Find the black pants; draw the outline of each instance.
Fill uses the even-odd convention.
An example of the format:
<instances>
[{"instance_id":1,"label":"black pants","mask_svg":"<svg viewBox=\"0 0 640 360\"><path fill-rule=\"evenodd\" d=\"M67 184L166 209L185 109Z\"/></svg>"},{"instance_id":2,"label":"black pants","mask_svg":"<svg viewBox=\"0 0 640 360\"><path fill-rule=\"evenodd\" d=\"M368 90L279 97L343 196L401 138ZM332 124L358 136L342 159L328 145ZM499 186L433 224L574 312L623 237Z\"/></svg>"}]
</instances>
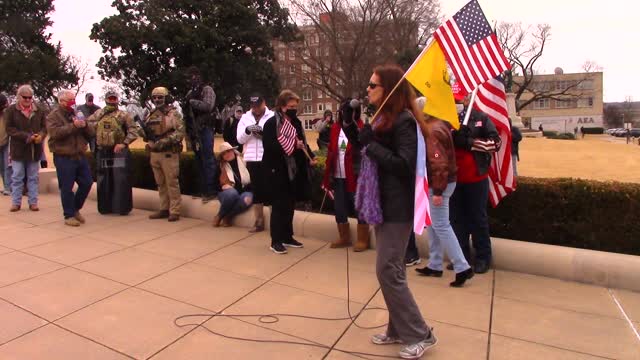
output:
<instances>
[{"instance_id":1,"label":"black pants","mask_svg":"<svg viewBox=\"0 0 640 360\"><path fill-rule=\"evenodd\" d=\"M354 217L358 218L358 224L365 224L365 221L360 220L355 209L355 194L347 191L347 184L345 179L341 178L336 178L333 185L334 193L334 206L336 223L341 224L348 222L348 217Z\"/></svg>"},{"instance_id":2,"label":"black pants","mask_svg":"<svg viewBox=\"0 0 640 360\"><path fill-rule=\"evenodd\" d=\"M458 183L450 200L450 218L451 224L458 240L467 262L472 263L471 259L470 244L469 236L471 235L475 252L475 258L490 262L492 255L487 212L487 208L489 187L488 178L481 181L473 183Z\"/></svg>"},{"instance_id":3,"label":"black pants","mask_svg":"<svg viewBox=\"0 0 640 360\"><path fill-rule=\"evenodd\" d=\"M274 197L271 202L270 234L271 234L272 244L285 242L292 239L293 235L293 225L292 225L295 207L295 200L292 194L283 194Z\"/></svg>"},{"instance_id":4,"label":"black pants","mask_svg":"<svg viewBox=\"0 0 640 360\"><path fill-rule=\"evenodd\" d=\"M263 204L265 199L265 194L268 190L268 186L266 183L265 178L266 178L261 161L247 161L246 166L250 176L251 180L251 185L253 196L253 204Z\"/></svg>"}]
</instances>

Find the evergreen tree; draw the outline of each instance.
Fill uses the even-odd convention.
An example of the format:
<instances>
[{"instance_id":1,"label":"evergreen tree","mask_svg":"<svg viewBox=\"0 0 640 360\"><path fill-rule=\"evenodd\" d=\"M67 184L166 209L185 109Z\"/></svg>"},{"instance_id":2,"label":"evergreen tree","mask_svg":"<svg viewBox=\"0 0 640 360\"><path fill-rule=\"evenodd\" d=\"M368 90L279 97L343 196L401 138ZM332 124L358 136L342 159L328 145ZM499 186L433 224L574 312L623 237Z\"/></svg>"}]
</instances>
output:
<instances>
[{"instance_id":1,"label":"evergreen tree","mask_svg":"<svg viewBox=\"0 0 640 360\"><path fill-rule=\"evenodd\" d=\"M91 39L99 42L105 54L98 63L101 77L121 80L128 97L148 98L152 87L165 86L177 97L184 96L188 85L186 70L191 66L199 67L206 83L214 84L219 106L234 99L238 93L245 99L252 91L259 91L269 98L273 97L278 89L278 81L271 65L273 58L272 39L292 36L295 27L288 22L288 12L281 8L277 0L220 0L214 1L186 0L115 0L113 5L119 13L106 18L92 27Z\"/></svg>"},{"instance_id":2,"label":"evergreen tree","mask_svg":"<svg viewBox=\"0 0 640 360\"><path fill-rule=\"evenodd\" d=\"M49 15L54 9L53 0L0 0L0 90L12 94L20 84L30 83L34 89L36 96L45 101L52 99L56 90L75 85L78 79L76 66L71 62L70 58L61 54L61 47L59 43L55 45L50 43L51 34L45 33L46 28L52 25Z\"/></svg>"}]
</instances>

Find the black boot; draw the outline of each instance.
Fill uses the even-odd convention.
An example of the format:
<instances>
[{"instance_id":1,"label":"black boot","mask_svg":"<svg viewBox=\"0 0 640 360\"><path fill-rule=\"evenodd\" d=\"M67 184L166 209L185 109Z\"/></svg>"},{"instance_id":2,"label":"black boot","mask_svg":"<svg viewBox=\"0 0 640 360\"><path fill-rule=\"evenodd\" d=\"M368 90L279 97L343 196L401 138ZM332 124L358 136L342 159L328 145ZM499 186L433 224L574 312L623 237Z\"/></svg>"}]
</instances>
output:
<instances>
[{"instance_id":1,"label":"black boot","mask_svg":"<svg viewBox=\"0 0 640 360\"><path fill-rule=\"evenodd\" d=\"M417 268L415 269L420 275L432 277L442 277L443 273L443 271L439 271L431 269L427 266L423 268Z\"/></svg>"},{"instance_id":2,"label":"black boot","mask_svg":"<svg viewBox=\"0 0 640 360\"><path fill-rule=\"evenodd\" d=\"M466 281L472 278L473 278L474 274L473 270L474 269L470 268L466 270L459 273L456 273L455 281L451 282L450 285L452 287L462 287Z\"/></svg>"}]
</instances>

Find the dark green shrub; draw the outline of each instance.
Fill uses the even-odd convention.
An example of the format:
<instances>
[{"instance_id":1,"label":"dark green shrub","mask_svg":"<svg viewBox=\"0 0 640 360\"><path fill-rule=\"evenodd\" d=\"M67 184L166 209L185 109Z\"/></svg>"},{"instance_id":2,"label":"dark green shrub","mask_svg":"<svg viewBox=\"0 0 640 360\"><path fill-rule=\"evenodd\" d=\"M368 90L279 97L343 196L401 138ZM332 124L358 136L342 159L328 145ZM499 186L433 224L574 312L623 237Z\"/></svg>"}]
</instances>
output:
<instances>
[{"instance_id":1,"label":"dark green shrub","mask_svg":"<svg viewBox=\"0 0 640 360\"><path fill-rule=\"evenodd\" d=\"M602 127L592 127L586 128L586 127L582 129L582 130L584 134L604 134L604 128Z\"/></svg>"},{"instance_id":2,"label":"dark green shrub","mask_svg":"<svg viewBox=\"0 0 640 360\"><path fill-rule=\"evenodd\" d=\"M574 134L570 133L564 133L556 135L546 137L550 139L569 140L576 140L576 138Z\"/></svg>"},{"instance_id":3,"label":"dark green shrub","mask_svg":"<svg viewBox=\"0 0 640 360\"><path fill-rule=\"evenodd\" d=\"M544 137L548 137L557 136L558 134L558 132L556 131L543 131L543 135Z\"/></svg>"},{"instance_id":4,"label":"dark green shrub","mask_svg":"<svg viewBox=\"0 0 640 360\"><path fill-rule=\"evenodd\" d=\"M612 182L603 182L572 179L542 179L518 177L517 190L505 198L497 208L489 210L490 227L492 236L532 242L636 255L640 255L640 184L632 184Z\"/></svg>"}]
</instances>

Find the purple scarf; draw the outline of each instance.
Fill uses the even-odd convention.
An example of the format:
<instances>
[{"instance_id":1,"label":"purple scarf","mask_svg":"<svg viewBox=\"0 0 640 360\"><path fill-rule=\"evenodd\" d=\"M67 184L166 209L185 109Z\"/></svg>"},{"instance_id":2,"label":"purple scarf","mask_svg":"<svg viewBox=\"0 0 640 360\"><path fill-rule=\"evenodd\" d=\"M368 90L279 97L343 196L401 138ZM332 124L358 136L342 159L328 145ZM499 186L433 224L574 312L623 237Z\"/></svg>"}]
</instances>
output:
<instances>
[{"instance_id":1,"label":"purple scarf","mask_svg":"<svg viewBox=\"0 0 640 360\"><path fill-rule=\"evenodd\" d=\"M366 146L362 150L362 156L360 172L358 177L355 204L359 218L368 224L373 225L381 224L383 220L378 179L378 167L377 163L366 155Z\"/></svg>"}]
</instances>

